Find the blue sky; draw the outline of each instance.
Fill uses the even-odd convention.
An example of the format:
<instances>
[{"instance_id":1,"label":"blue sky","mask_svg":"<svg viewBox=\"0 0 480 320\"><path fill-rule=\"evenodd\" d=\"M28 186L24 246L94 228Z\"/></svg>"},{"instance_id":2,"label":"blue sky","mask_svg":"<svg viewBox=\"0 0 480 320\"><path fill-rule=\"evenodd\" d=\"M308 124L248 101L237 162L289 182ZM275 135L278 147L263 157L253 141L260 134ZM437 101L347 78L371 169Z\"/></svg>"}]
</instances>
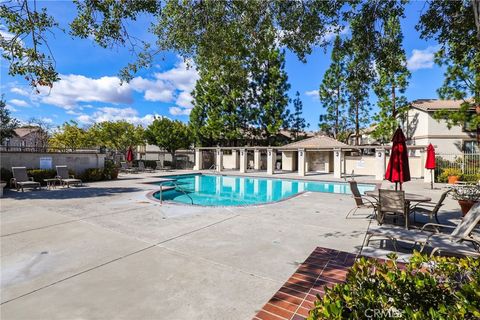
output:
<instances>
[{"instance_id":1,"label":"blue sky","mask_svg":"<svg viewBox=\"0 0 480 320\"><path fill-rule=\"evenodd\" d=\"M156 114L187 122L191 106L190 93L198 76L194 68L189 68L175 53L169 52L162 54L151 69L141 71L131 83L121 86L117 77L118 71L134 58L126 48L104 49L95 44L91 39L83 39L73 38L59 30L48 40L56 61L56 66L62 80L55 84L52 90L41 89L41 94L35 94L22 78L9 76L7 63L2 59L1 68L0 88L13 115L24 122L33 117L40 118L54 126L73 119L83 125L87 125L100 121L125 119L137 124L148 125ZM401 24L404 35L404 46L412 75L406 95L409 100L437 97L436 89L440 86L443 80L443 71L433 63L433 53L436 47L436 42L420 40L418 32L414 28L424 4L423 2L413 2L407 6L406 17ZM318 118L323 110L316 93L325 71L329 67L330 53L318 48L308 58L307 64L300 62L293 53L287 52L286 68L291 86L290 97L294 97L295 92L299 90L304 106L304 115L312 130L318 130ZM61 27L68 30L68 24L73 18L75 7L69 2L50 2L42 3L59 22ZM137 22L130 25L131 33L144 40L154 40L146 29L148 17L141 17ZM0 25L2 35L8 35ZM373 94L370 99L375 103L375 98Z\"/></svg>"}]
</instances>

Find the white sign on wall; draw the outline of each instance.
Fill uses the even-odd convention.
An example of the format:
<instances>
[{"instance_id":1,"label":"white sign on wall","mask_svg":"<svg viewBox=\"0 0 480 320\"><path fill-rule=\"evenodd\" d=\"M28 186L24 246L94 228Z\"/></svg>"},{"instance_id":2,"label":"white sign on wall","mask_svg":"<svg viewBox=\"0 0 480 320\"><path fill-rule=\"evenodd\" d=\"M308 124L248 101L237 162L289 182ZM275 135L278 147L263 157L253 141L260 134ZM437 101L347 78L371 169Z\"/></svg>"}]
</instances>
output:
<instances>
[{"instance_id":1,"label":"white sign on wall","mask_svg":"<svg viewBox=\"0 0 480 320\"><path fill-rule=\"evenodd\" d=\"M356 163L356 167L359 168L365 168L365 161L363 160L358 160Z\"/></svg>"},{"instance_id":2,"label":"white sign on wall","mask_svg":"<svg viewBox=\"0 0 480 320\"><path fill-rule=\"evenodd\" d=\"M52 169L52 157L40 157L40 169Z\"/></svg>"}]
</instances>

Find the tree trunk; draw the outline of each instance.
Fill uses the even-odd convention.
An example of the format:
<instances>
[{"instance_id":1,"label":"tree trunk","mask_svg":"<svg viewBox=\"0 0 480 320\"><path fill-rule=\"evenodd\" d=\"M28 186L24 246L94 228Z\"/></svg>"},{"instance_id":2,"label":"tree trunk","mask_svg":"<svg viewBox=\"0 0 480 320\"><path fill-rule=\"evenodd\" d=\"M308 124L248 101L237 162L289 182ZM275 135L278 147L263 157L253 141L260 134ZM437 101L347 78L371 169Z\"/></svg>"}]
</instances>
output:
<instances>
[{"instance_id":1,"label":"tree trunk","mask_svg":"<svg viewBox=\"0 0 480 320\"><path fill-rule=\"evenodd\" d=\"M358 146L359 144L359 104L358 99L355 99L355 128L356 140L355 145Z\"/></svg>"},{"instance_id":2,"label":"tree trunk","mask_svg":"<svg viewBox=\"0 0 480 320\"><path fill-rule=\"evenodd\" d=\"M339 128L339 112L340 94L340 88L338 85L337 90L337 103L335 113L335 125L334 134L334 138L337 139Z\"/></svg>"},{"instance_id":3,"label":"tree trunk","mask_svg":"<svg viewBox=\"0 0 480 320\"><path fill-rule=\"evenodd\" d=\"M472 7L473 7L475 23L477 31L477 39L480 40L480 0L472 0Z\"/></svg>"},{"instance_id":4,"label":"tree trunk","mask_svg":"<svg viewBox=\"0 0 480 320\"><path fill-rule=\"evenodd\" d=\"M396 118L397 114L396 105L396 97L395 90L395 86L392 82L392 117L395 118Z\"/></svg>"}]
</instances>

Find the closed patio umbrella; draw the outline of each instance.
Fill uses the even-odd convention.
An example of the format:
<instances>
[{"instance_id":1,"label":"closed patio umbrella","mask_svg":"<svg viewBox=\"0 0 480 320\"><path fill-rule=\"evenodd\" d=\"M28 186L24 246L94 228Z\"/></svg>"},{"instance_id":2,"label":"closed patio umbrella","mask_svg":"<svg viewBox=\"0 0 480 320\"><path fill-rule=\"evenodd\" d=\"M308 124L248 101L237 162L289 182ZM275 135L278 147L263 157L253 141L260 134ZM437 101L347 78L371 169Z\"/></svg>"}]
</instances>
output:
<instances>
[{"instance_id":1,"label":"closed patio umbrella","mask_svg":"<svg viewBox=\"0 0 480 320\"><path fill-rule=\"evenodd\" d=\"M132 162L133 160L133 152L132 147L129 147L129 148L126 155L126 161L128 162Z\"/></svg>"},{"instance_id":2,"label":"closed patio umbrella","mask_svg":"<svg viewBox=\"0 0 480 320\"><path fill-rule=\"evenodd\" d=\"M430 143L427 148L427 155L426 159L425 168L430 170L431 178L431 189L433 189L433 170L434 170L436 165L435 160L435 150L432 144Z\"/></svg>"},{"instance_id":3,"label":"closed patio umbrella","mask_svg":"<svg viewBox=\"0 0 480 320\"><path fill-rule=\"evenodd\" d=\"M402 190L402 183L411 180L410 174L408 158L408 154L406 144L406 139L400 127L395 131L392 141L393 143L391 151L390 157L385 176L385 179L395 183L395 190L397 190L398 183L400 183L400 190Z\"/></svg>"}]
</instances>

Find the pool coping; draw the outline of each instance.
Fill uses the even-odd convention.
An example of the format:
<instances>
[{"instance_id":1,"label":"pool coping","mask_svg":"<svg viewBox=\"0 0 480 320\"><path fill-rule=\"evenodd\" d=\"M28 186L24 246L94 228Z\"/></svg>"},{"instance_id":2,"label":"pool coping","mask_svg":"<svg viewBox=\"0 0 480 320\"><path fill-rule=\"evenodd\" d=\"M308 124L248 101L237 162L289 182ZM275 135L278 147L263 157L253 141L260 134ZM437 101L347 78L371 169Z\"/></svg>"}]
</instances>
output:
<instances>
[{"instance_id":1,"label":"pool coping","mask_svg":"<svg viewBox=\"0 0 480 320\"><path fill-rule=\"evenodd\" d=\"M153 190L146 193L146 198L151 201L157 203L165 203L173 205L186 206L191 206L205 208L237 208L258 207L280 203L314 191L302 191L291 196L278 200L257 204L233 205L229 206L221 205L211 205L211 206L196 204L192 203L192 204L178 202L167 200L163 200L161 201L153 196L161 190ZM232 175L235 177L259 178L264 179L286 180L301 181L333 183L337 183L348 184L348 182L342 182L322 180L311 180L303 179L299 180L292 178L272 178L259 176L237 175ZM183 176L208 175L204 173L200 172L198 173L185 173L172 175L169 176ZM374 185L375 187L374 192L381 187L381 183L359 183L361 184ZM142 184L153 185L156 181L151 181L149 182L141 182ZM209 174L216 177L218 175L223 176L230 176L227 174L213 174ZM351 196L351 194L332 193L338 195ZM160 178L167 178L169 175L157 177Z\"/></svg>"}]
</instances>

